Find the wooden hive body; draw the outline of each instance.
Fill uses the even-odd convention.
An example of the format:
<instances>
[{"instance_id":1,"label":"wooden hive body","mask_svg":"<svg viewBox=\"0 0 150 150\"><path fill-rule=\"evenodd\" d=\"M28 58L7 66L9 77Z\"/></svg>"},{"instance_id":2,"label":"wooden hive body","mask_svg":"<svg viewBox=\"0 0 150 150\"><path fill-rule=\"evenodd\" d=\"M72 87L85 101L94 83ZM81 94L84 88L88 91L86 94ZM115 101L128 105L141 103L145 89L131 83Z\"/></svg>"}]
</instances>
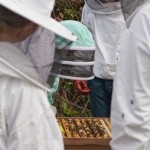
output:
<instances>
[{"instance_id":1,"label":"wooden hive body","mask_svg":"<svg viewBox=\"0 0 150 150\"><path fill-rule=\"evenodd\" d=\"M110 120L107 118L91 118L87 117L83 118L76 118L62 117L57 119L63 135L65 146L65 150L107 150L111 150L109 144L109 143L111 139L111 131Z\"/></svg>"}]
</instances>

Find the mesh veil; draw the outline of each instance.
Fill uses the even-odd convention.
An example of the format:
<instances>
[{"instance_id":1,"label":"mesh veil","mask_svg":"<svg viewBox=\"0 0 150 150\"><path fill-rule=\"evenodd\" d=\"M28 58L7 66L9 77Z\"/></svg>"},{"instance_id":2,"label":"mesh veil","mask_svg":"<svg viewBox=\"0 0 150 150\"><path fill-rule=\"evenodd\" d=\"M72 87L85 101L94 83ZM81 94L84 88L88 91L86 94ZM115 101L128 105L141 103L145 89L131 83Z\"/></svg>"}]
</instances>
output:
<instances>
[{"instance_id":1,"label":"mesh veil","mask_svg":"<svg viewBox=\"0 0 150 150\"><path fill-rule=\"evenodd\" d=\"M110 0L85 0L85 1L90 9L97 12L97 13L101 13L108 14L106 13L110 14L108 13L113 13L121 10L121 6L119 0L115 0L112 2L107 2Z\"/></svg>"},{"instance_id":2,"label":"mesh veil","mask_svg":"<svg viewBox=\"0 0 150 150\"><path fill-rule=\"evenodd\" d=\"M148 1L149 0L121 0L121 4L122 10L125 20L127 20L137 9L138 11L138 8L142 6L142 5Z\"/></svg>"}]
</instances>

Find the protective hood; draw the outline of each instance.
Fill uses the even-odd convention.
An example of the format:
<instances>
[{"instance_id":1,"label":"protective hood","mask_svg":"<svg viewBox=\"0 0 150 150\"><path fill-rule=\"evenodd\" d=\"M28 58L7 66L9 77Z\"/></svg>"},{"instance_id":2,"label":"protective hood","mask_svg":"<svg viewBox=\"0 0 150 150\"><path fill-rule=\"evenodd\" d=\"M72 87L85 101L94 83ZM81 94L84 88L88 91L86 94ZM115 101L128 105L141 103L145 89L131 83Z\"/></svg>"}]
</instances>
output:
<instances>
[{"instance_id":1,"label":"protective hood","mask_svg":"<svg viewBox=\"0 0 150 150\"><path fill-rule=\"evenodd\" d=\"M106 14L115 13L121 10L121 7L120 2L117 1L119 0L116 0L117 2L114 2L108 3L108 0L85 0L88 6L91 10L97 12L95 13Z\"/></svg>"},{"instance_id":2,"label":"protective hood","mask_svg":"<svg viewBox=\"0 0 150 150\"><path fill-rule=\"evenodd\" d=\"M121 0L121 5L123 14L126 21L127 28L128 27L129 27L133 19L133 18L139 9L145 5L146 4L150 2L150 0Z\"/></svg>"},{"instance_id":3,"label":"protective hood","mask_svg":"<svg viewBox=\"0 0 150 150\"><path fill-rule=\"evenodd\" d=\"M29 82L30 82L43 89L43 90L50 91L46 86L44 86L38 74L33 65L23 53L18 49L13 46L13 45L6 43L1 42L0 45L0 76L9 76L15 78L21 79L26 81Z\"/></svg>"},{"instance_id":4,"label":"protective hood","mask_svg":"<svg viewBox=\"0 0 150 150\"><path fill-rule=\"evenodd\" d=\"M78 80L89 80L94 78L93 69L94 61L95 43L93 39L93 37L91 33L85 25L84 26L81 22L70 20L66 20L68 21L62 21L61 24L68 29L73 32L77 36L78 40L75 42L71 42L61 37L56 37L56 41L55 39L56 44L56 48L53 66L51 70L51 75L56 76L67 79Z\"/></svg>"}]
</instances>

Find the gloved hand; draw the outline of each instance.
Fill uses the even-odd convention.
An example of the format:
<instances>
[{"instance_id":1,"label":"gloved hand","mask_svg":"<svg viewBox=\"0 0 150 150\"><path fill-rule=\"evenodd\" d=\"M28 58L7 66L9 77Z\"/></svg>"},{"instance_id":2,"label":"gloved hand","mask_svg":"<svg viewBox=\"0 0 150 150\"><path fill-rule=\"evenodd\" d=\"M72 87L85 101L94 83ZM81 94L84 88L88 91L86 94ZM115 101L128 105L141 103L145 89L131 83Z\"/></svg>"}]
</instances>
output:
<instances>
[{"instance_id":1,"label":"gloved hand","mask_svg":"<svg viewBox=\"0 0 150 150\"><path fill-rule=\"evenodd\" d=\"M81 93L85 93L85 94L90 92L90 89L89 89L86 81L84 80L75 80L73 81L74 85L79 92Z\"/></svg>"}]
</instances>

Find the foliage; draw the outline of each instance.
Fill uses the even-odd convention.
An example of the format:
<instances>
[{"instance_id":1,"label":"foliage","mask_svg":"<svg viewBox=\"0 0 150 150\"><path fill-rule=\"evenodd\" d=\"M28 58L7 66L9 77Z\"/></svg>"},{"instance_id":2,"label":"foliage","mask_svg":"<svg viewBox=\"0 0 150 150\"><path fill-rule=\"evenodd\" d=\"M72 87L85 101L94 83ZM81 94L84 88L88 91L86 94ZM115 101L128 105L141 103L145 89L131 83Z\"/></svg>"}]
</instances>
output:
<instances>
[{"instance_id":1,"label":"foliage","mask_svg":"<svg viewBox=\"0 0 150 150\"><path fill-rule=\"evenodd\" d=\"M78 116L82 116L86 117L87 116L91 116L91 114L89 106L89 95L84 95L79 93L75 88L72 82L73 81L62 79L61 78L58 90L55 94L54 97L55 106L57 107L58 113L57 115L60 116L71 116L69 117Z\"/></svg>"},{"instance_id":2,"label":"foliage","mask_svg":"<svg viewBox=\"0 0 150 150\"><path fill-rule=\"evenodd\" d=\"M56 0L56 2L54 10L52 14L54 18L58 21L65 20L76 20L80 21L81 19L82 8L84 4L84 1L82 0Z\"/></svg>"}]
</instances>

